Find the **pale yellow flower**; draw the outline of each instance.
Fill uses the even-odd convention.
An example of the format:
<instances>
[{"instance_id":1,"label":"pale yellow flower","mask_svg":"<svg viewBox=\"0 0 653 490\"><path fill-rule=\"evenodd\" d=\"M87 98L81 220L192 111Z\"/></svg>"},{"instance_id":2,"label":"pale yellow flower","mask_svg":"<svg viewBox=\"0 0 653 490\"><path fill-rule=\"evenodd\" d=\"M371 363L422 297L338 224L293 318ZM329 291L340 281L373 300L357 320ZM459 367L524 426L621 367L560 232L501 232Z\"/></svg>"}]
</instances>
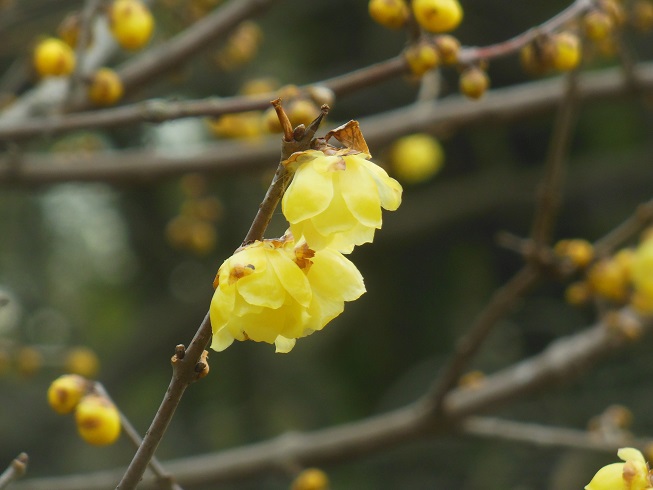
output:
<instances>
[{"instance_id":1,"label":"pale yellow flower","mask_svg":"<svg viewBox=\"0 0 653 490\"><path fill-rule=\"evenodd\" d=\"M276 352L287 353L294 347L296 339L321 329L344 310L344 301L352 301L365 292L362 277L354 265L341 254L332 250L312 251L305 242L296 245L291 234L280 239L257 241L243 248L223 263L218 272L216 289L210 307L210 315L213 331L212 349L219 351L226 349L235 340L252 340L276 344Z\"/></svg>"},{"instance_id":2,"label":"pale yellow flower","mask_svg":"<svg viewBox=\"0 0 653 490\"><path fill-rule=\"evenodd\" d=\"M319 250L330 247L345 253L351 252L354 246L373 241L375 230L381 228L382 222L381 208L388 210L396 210L401 202L402 189L400 184L389 176L383 169L369 160L369 155L355 151L331 154L315 150L310 150L296 155L287 163L294 169L294 176L282 199L282 211L289 223L291 232L297 237L303 236L312 249Z\"/></svg>"},{"instance_id":3,"label":"pale yellow flower","mask_svg":"<svg viewBox=\"0 0 653 490\"><path fill-rule=\"evenodd\" d=\"M598 471L589 484L585 486L585 490L641 490L652 488L649 482L649 472L647 464L641 452L633 448L621 448L618 452L618 457L624 461L624 463L615 463L605 466Z\"/></svg>"}]
</instances>

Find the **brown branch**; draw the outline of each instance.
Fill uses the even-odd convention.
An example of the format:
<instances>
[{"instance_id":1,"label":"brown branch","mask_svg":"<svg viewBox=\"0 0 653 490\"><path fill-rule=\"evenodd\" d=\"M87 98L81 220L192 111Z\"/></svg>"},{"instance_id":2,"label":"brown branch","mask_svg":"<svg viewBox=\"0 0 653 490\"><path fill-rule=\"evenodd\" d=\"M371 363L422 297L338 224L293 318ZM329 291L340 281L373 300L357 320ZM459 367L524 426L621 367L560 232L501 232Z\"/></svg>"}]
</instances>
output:
<instances>
[{"instance_id":1,"label":"brown branch","mask_svg":"<svg viewBox=\"0 0 653 490\"><path fill-rule=\"evenodd\" d=\"M163 400L144 438L116 489L133 490L141 479L159 444L162 439L187 387L198 378L198 369L200 357L208 345L212 332L209 313L207 313L187 350L179 345L172 360L173 375ZM243 244L261 239L289 180L283 164L294 152L308 150L321 121L328 112L328 107L323 105L321 114L304 130L303 126L296 128L292 139L282 141L281 162L278 167L283 170L283 175L277 178L281 172L277 172L255 217Z\"/></svg>"},{"instance_id":2,"label":"brown branch","mask_svg":"<svg viewBox=\"0 0 653 490\"><path fill-rule=\"evenodd\" d=\"M531 42L540 35L553 32L576 18L595 4L593 0L575 0L571 5L552 18L540 25L532 28L508 40L485 47L467 47L461 50L459 54L458 59L461 64L468 64L480 60L486 60L506 56L514 53Z\"/></svg>"},{"instance_id":3,"label":"brown branch","mask_svg":"<svg viewBox=\"0 0 653 490\"><path fill-rule=\"evenodd\" d=\"M628 240L632 238L653 222L653 199L638 206L636 212L622 223L605 236L598 240L594 245L595 253L598 258L609 254Z\"/></svg>"},{"instance_id":4,"label":"brown branch","mask_svg":"<svg viewBox=\"0 0 653 490\"><path fill-rule=\"evenodd\" d=\"M28 462L28 455L23 452L18 455L9 465L0 476L0 489L7 489L11 484L13 482L24 475L26 471Z\"/></svg>"},{"instance_id":5,"label":"brown branch","mask_svg":"<svg viewBox=\"0 0 653 490\"><path fill-rule=\"evenodd\" d=\"M185 352L183 356L178 353L172 359L173 375L162 402L154 417L152 422L130 464L116 488L123 490L134 490L139 483L159 444L163 437L180 401L187 387L198 378L196 367L203 352L208 345L212 332L209 314L207 313L199 328Z\"/></svg>"},{"instance_id":6,"label":"brown branch","mask_svg":"<svg viewBox=\"0 0 653 490\"><path fill-rule=\"evenodd\" d=\"M489 417L470 417L461 424L461 428L466 434L478 437L489 438L494 441L499 440L524 443L547 447L560 447L592 451L602 451L615 454L619 448L627 446L639 448L643 451L653 443L653 438L637 438L624 436L618 439L602 437L598 434L582 430L530 423L512 421Z\"/></svg>"},{"instance_id":7,"label":"brown branch","mask_svg":"<svg viewBox=\"0 0 653 490\"><path fill-rule=\"evenodd\" d=\"M537 192L537 204L531 232L531 238L536 246L549 243L556 218L560 207L562 190L566 168L565 168L572 136L578 114L577 89L577 73L573 72L566 76L566 83L565 92L559 104L549 148L545 169L545 174Z\"/></svg>"},{"instance_id":8,"label":"brown branch","mask_svg":"<svg viewBox=\"0 0 653 490\"><path fill-rule=\"evenodd\" d=\"M16 121L0 121L0 140L18 140L40 135L52 135L80 129L116 127L131 123L150 122L158 123L188 117L216 117L225 114L267 109L274 94L265 94L258 96L238 96L222 98L207 98L198 100L184 101L149 100L119 107L62 115L55 115ZM303 89L315 86L323 86L333 91L336 96L341 96L397 76L407 70L403 57L396 57L337 77L307 85Z\"/></svg>"},{"instance_id":9,"label":"brown branch","mask_svg":"<svg viewBox=\"0 0 653 490\"><path fill-rule=\"evenodd\" d=\"M400 409L361 420L311 432L286 434L271 440L220 452L165 462L167 467L185 487L219 483L284 471L286 461L291 461L304 466L321 466L356 459L413 441L437 435L455 428L455 423L462 423L466 417L488 411L499 405L554 384L571 382L601 359L629 345L633 340L600 322L590 328L555 341L541 353L486 377L478 388L456 388L445 397L441 417L436 419L428 396ZM16 490L48 490L52 488L63 490L104 490L112 484L121 470L114 470L82 475L28 480L17 486ZM619 320L625 322L639 321L629 309L623 309L617 315ZM647 331L653 328L650 320L641 325ZM152 488L152 481L143 481L143 488Z\"/></svg>"},{"instance_id":10,"label":"brown branch","mask_svg":"<svg viewBox=\"0 0 653 490\"><path fill-rule=\"evenodd\" d=\"M100 181L118 183L150 182L154 179L170 177L193 171L233 172L247 171L267 165L278 151L278 138L272 137L254 144L238 141L224 141L206 146L183 156L169 155L150 150L130 150L90 154L22 154L21 172L17 175L10 172L7 159L0 158L0 184L35 185L67 181ZM560 77L490 91L481 101L471 102L457 95L436 102L423 102L359 120L371 147L384 145L393 138L425 129L448 132L471 124L517 120L553 109L558 105L564 94L564 83ZM598 72L581 74L578 81L578 101L586 102L632 94L620 68L610 68ZM76 115L74 124L91 123L92 116L107 117L106 123L111 126L123 116L113 119L121 108ZM644 63L637 68L638 81L642 90L649 91L653 90L653 63ZM150 114L177 115L189 106L163 103L158 111L155 100L141 106L151 108ZM7 136L16 137L19 133L0 123L0 139ZM23 131L46 130L37 121L35 125L23 126ZM230 99L228 111L236 110L236 104L246 101ZM206 103L221 111L225 100ZM73 122L69 115L61 119Z\"/></svg>"},{"instance_id":11,"label":"brown branch","mask_svg":"<svg viewBox=\"0 0 653 490\"><path fill-rule=\"evenodd\" d=\"M154 455L148 465L152 472L155 476L157 483L161 489L168 490L183 490L181 486L176 483L174 478L167 472L163 466ZM124 413L118 407L122 428L125 434L128 438L137 448L142 444L143 440L138 432ZM95 381L92 387L93 391L112 402L117 408L117 406L102 383Z\"/></svg>"}]
</instances>

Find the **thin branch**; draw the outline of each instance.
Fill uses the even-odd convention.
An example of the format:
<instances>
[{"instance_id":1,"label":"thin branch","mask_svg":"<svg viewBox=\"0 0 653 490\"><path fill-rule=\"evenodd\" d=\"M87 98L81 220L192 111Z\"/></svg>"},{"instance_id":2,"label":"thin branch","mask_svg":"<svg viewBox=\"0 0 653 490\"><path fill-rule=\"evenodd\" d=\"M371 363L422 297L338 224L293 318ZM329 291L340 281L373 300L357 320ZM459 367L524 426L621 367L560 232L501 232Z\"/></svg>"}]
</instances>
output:
<instances>
[{"instance_id":1,"label":"thin branch","mask_svg":"<svg viewBox=\"0 0 653 490\"><path fill-rule=\"evenodd\" d=\"M208 312L187 349L179 345L172 360L173 375L163 400L143 440L116 489L129 490L136 488L165 433L187 387L198 378L198 366L202 354L207 347L212 334L210 315ZM263 234L277 206L288 180L284 175L277 179L275 175L243 244L262 239ZM295 129L292 140L282 140L282 147L280 168L284 167L283 162L291 156L294 152L308 150L321 121L328 112L328 107L323 105L321 113L305 130L302 125Z\"/></svg>"},{"instance_id":2,"label":"thin branch","mask_svg":"<svg viewBox=\"0 0 653 490\"><path fill-rule=\"evenodd\" d=\"M164 154L150 150L129 150L90 154L23 154L20 175L10 173L7 160L0 158L0 182L15 185L33 185L67 181L97 181L120 183L150 182L154 179L170 177L193 171L206 171L221 172L247 171L267 165L278 151L278 137L271 137L255 144L239 141L223 141L179 155ZM469 125L490 121L494 123L521 119L550 110L558 105L564 94L564 83L560 77L490 91L481 101L471 102L459 96L453 96L434 102L423 102L362 119L360 123L370 147L383 145L393 138L416 131L450 131ZM578 100L584 102L627 95L631 93L620 68L612 68L580 75L578 83ZM99 117L108 127L125 119L116 112L124 108L61 117L63 121L70 121L69 129L98 122ZM45 124L36 120L27 125L11 127L0 123L0 139L17 137L55 129L54 119L44 118ZM179 117L189 106L151 101L143 106L151 109L150 116L158 112L164 121L168 115ZM642 90L653 90L653 62L639 65L637 71ZM207 102L205 107L218 111L236 109L236 98ZM133 107L129 105L128 120Z\"/></svg>"},{"instance_id":3,"label":"thin branch","mask_svg":"<svg viewBox=\"0 0 653 490\"><path fill-rule=\"evenodd\" d=\"M425 396L414 403L393 411L354 422L306 433L290 433L271 440L220 452L165 462L166 466L185 487L219 483L283 472L288 460L304 466L318 466L356 459L394 447L450 431L469 416L489 411L499 405L554 384L568 383L576 379L601 359L630 345L634 340L601 322L585 330L554 341L541 353L486 377L478 388L456 388L446 396L440 418L434 418L430 396ZM52 488L63 490L106 490L121 473L121 469L82 475L28 480L19 485L16 490L48 490ZM618 321L629 322L640 321L629 309L623 309L617 313ZM642 321L643 333L653 328L652 321ZM143 482L143 488L153 488L151 479Z\"/></svg>"},{"instance_id":4,"label":"thin branch","mask_svg":"<svg viewBox=\"0 0 653 490\"><path fill-rule=\"evenodd\" d=\"M653 199L638 206L635 213L594 244L595 253L598 258L607 255L640 232L653 222Z\"/></svg>"},{"instance_id":5,"label":"thin branch","mask_svg":"<svg viewBox=\"0 0 653 490\"><path fill-rule=\"evenodd\" d=\"M614 454L619 448L627 446L639 448L643 451L653 443L653 438L639 438L624 436L619 439L602 437L598 434L582 430L506 420L490 417L470 417L461 424L461 428L466 434L478 437L489 438L494 441L499 440L537 445L547 447L560 447L590 451L602 451Z\"/></svg>"},{"instance_id":6,"label":"thin branch","mask_svg":"<svg viewBox=\"0 0 653 490\"><path fill-rule=\"evenodd\" d=\"M531 237L536 245L542 245L549 242L560 205L567 160L571 139L577 118L579 105L577 101L577 72L572 72L566 76L566 83L565 92L559 104L549 148L545 169L545 174L537 192L537 204L531 232Z\"/></svg>"},{"instance_id":7,"label":"thin branch","mask_svg":"<svg viewBox=\"0 0 653 490\"><path fill-rule=\"evenodd\" d=\"M502 287L496 291L490 300L473 322L468 332L456 342L454 351L433 386L428 396L433 406L433 410L440 411L446 395L454 387L472 359L498 321L506 315L517 303L522 296L536 284L540 277L540 273L538 269L530 265L526 265L521 269Z\"/></svg>"},{"instance_id":8,"label":"thin branch","mask_svg":"<svg viewBox=\"0 0 653 490\"><path fill-rule=\"evenodd\" d=\"M174 477L167 472L163 466L154 455L148 465L155 477L160 487L169 490L183 490L181 486L176 483ZM137 448L142 444L143 440L138 432L124 413L118 408L123 430L129 439ZM110 396L103 384L97 381L93 383L93 391L105 398L111 401L117 406Z\"/></svg>"},{"instance_id":9,"label":"thin branch","mask_svg":"<svg viewBox=\"0 0 653 490\"><path fill-rule=\"evenodd\" d=\"M0 489L5 489L9 487L11 483L20 478L26 473L29 456L23 452L18 455L9 465L0 476Z\"/></svg>"},{"instance_id":10,"label":"thin branch","mask_svg":"<svg viewBox=\"0 0 653 490\"><path fill-rule=\"evenodd\" d=\"M459 62L463 64L468 64L478 60L487 60L512 54L531 42L539 36L545 34L553 32L576 18L595 4L593 0L576 0L568 7L552 18L540 25L532 28L508 40L485 47L467 47L461 50L458 57Z\"/></svg>"}]
</instances>

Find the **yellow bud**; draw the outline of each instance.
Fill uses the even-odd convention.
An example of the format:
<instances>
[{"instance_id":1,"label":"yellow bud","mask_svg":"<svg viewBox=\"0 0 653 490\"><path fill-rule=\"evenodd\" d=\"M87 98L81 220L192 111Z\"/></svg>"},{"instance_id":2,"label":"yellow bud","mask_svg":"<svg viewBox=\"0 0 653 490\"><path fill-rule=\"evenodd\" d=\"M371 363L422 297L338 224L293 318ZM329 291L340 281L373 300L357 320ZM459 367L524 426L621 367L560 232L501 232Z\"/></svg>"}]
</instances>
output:
<instances>
[{"instance_id":1,"label":"yellow bud","mask_svg":"<svg viewBox=\"0 0 653 490\"><path fill-rule=\"evenodd\" d=\"M554 52L554 46L549 36L540 36L520 50L520 59L522 66L526 72L532 75L542 75L548 72L552 67Z\"/></svg>"},{"instance_id":2,"label":"yellow bud","mask_svg":"<svg viewBox=\"0 0 653 490\"><path fill-rule=\"evenodd\" d=\"M441 61L444 65L452 65L457 63L458 59L458 54L460 50L460 42L453 36L444 34L436 37L435 42Z\"/></svg>"},{"instance_id":3,"label":"yellow bud","mask_svg":"<svg viewBox=\"0 0 653 490\"><path fill-rule=\"evenodd\" d=\"M327 490L329 487L329 480L327 474L323 471L317 468L309 468L304 470L296 477L291 486L291 490Z\"/></svg>"},{"instance_id":4,"label":"yellow bud","mask_svg":"<svg viewBox=\"0 0 653 490\"><path fill-rule=\"evenodd\" d=\"M207 255L214 250L217 243L217 233L215 227L211 223L201 220L194 220L191 225L189 231L189 247L192 252L199 256L203 256Z\"/></svg>"},{"instance_id":5,"label":"yellow bud","mask_svg":"<svg viewBox=\"0 0 653 490\"><path fill-rule=\"evenodd\" d=\"M278 83L275 79L271 78L257 78L246 81L239 91L242 95L251 96L263 94L270 93L274 92L278 87Z\"/></svg>"},{"instance_id":6,"label":"yellow bud","mask_svg":"<svg viewBox=\"0 0 653 490\"><path fill-rule=\"evenodd\" d=\"M391 160L393 169L396 176L401 181L413 184L427 180L437 173L444 163L444 153L442 148L438 141L430 135L421 133L403 137L397 140L392 147L391 152Z\"/></svg>"},{"instance_id":7,"label":"yellow bud","mask_svg":"<svg viewBox=\"0 0 653 490\"><path fill-rule=\"evenodd\" d=\"M89 378L94 378L99 370L99 359L94 351L86 347L74 347L69 350L66 356L64 364L66 371Z\"/></svg>"},{"instance_id":8,"label":"yellow bud","mask_svg":"<svg viewBox=\"0 0 653 490\"><path fill-rule=\"evenodd\" d=\"M280 122L276 112L273 107L269 107L263 114L263 123L267 128L269 132L274 133L282 133L283 129Z\"/></svg>"},{"instance_id":9,"label":"yellow bud","mask_svg":"<svg viewBox=\"0 0 653 490\"><path fill-rule=\"evenodd\" d=\"M650 32L653 28L653 2L650 0L636 0L632 6L631 21L636 29L642 32Z\"/></svg>"},{"instance_id":10,"label":"yellow bud","mask_svg":"<svg viewBox=\"0 0 653 490\"><path fill-rule=\"evenodd\" d=\"M405 1L403 0L370 0L368 6L369 14L374 21L381 25L390 29L398 29L404 26L409 16L409 11Z\"/></svg>"},{"instance_id":11,"label":"yellow bud","mask_svg":"<svg viewBox=\"0 0 653 490\"><path fill-rule=\"evenodd\" d=\"M262 134L263 130L261 119L260 112L256 111L250 111L241 113L227 114L214 119L206 119L207 123L212 133L217 136L227 138L257 138Z\"/></svg>"},{"instance_id":12,"label":"yellow bud","mask_svg":"<svg viewBox=\"0 0 653 490\"><path fill-rule=\"evenodd\" d=\"M479 67L475 66L465 69L459 78L459 90L466 96L473 99L479 99L488 89L490 82L489 78L486 72Z\"/></svg>"},{"instance_id":13,"label":"yellow bud","mask_svg":"<svg viewBox=\"0 0 653 490\"><path fill-rule=\"evenodd\" d=\"M286 111L289 119L293 127L303 124L307 126L320 114L320 110L312 100L304 99L297 99L290 103Z\"/></svg>"},{"instance_id":14,"label":"yellow bud","mask_svg":"<svg viewBox=\"0 0 653 490\"><path fill-rule=\"evenodd\" d=\"M26 346L19 349L16 356L16 366L19 373L24 376L31 376L37 373L43 365L43 354L36 347Z\"/></svg>"},{"instance_id":15,"label":"yellow bud","mask_svg":"<svg viewBox=\"0 0 653 490\"><path fill-rule=\"evenodd\" d=\"M554 252L560 257L568 259L578 268L584 268L594 259L594 252L593 245L586 240L578 239L573 239L571 240L560 240L554 247Z\"/></svg>"},{"instance_id":16,"label":"yellow bud","mask_svg":"<svg viewBox=\"0 0 653 490\"><path fill-rule=\"evenodd\" d=\"M614 23L611 17L601 10L592 10L583 17L583 28L587 38L593 41L600 41L609 37L613 31L614 27Z\"/></svg>"},{"instance_id":17,"label":"yellow bud","mask_svg":"<svg viewBox=\"0 0 653 490\"><path fill-rule=\"evenodd\" d=\"M598 4L599 8L610 16L615 26L619 27L625 24L627 19L625 11L623 5L619 1L615 0L599 0Z\"/></svg>"},{"instance_id":18,"label":"yellow bud","mask_svg":"<svg viewBox=\"0 0 653 490\"><path fill-rule=\"evenodd\" d=\"M111 32L118 43L122 48L130 50L136 50L142 48L150 40L154 27L154 20L151 13L145 4L138 0L115 0L111 6L109 12L109 16Z\"/></svg>"},{"instance_id":19,"label":"yellow bud","mask_svg":"<svg viewBox=\"0 0 653 490\"><path fill-rule=\"evenodd\" d=\"M454 30L461 23L463 16L463 11L461 6L457 0L413 0L411 5L415 18L422 28L430 32L437 33L442 33Z\"/></svg>"},{"instance_id":20,"label":"yellow bud","mask_svg":"<svg viewBox=\"0 0 653 490\"><path fill-rule=\"evenodd\" d=\"M575 35L569 32L562 32L555 35L552 39L554 49L553 51L552 64L555 69L561 71L568 71L577 67L581 59L581 46L579 38Z\"/></svg>"},{"instance_id":21,"label":"yellow bud","mask_svg":"<svg viewBox=\"0 0 653 490\"><path fill-rule=\"evenodd\" d=\"M588 272L588 282L592 290L597 294L607 299L620 302L624 300L627 296L628 274L622 265L615 260L607 258L599 261L592 266Z\"/></svg>"},{"instance_id":22,"label":"yellow bud","mask_svg":"<svg viewBox=\"0 0 653 490\"><path fill-rule=\"evenodd\" d=\"M325 104L329 106L333 106L335 99L335 93L329 87L318 85L308 87L307 92L311 99L319 106L321 106Z\"/></svg>"},{"instance_id":23,"label":"yellow bud","mask_svg":"<svg viewBox=\"0 0 653 490\"><path fill-rule=\"evenodd\" d=\"M115 104L123 96L123 85L121 80L117 73L113 70L108 68L100 68L93 76L90 84L88 88L88 94L89 98L94 104L103 106Z\"/></svg>"},{"instance_id":24,"label":"yellow bud","mask_svg":"<svg viewBox=\"0 0 653 490\"><path fill-rule=\"evenodd\" d=\"M66 414L72 412L78 404L89 387L88 381L84 378L75 374L68 374L61 376L52 382L48 390L47 395L48 402L51 408L56 412L60 414Z\"/></svg>"},{"instance_id":25,"label":"yellow bud","mask_svg":"<svg viewBox=\"0 0 653 490\"><path fill-rule=\"evenodd\" d=\"M41 76L64 76L72 73L75 67L75 57L73 49L67 44L59 39L53 38L49 38L40 42L35 49L33 61L37 73Z\"/></svg>"},{"instance_id":26,"label":"yellow bud","mask_svg":"<svg viewBox=\"0 0 653 490\"><path fill-rule=\"evenodd\" d=\"M428 71L436 67L439 62L439 55L436 46L426 41L422 41L407 48L404 55L412 73L417 76L421 76Z\"/></svg>"},{"instance_id":27,"label":"yellow bud","mask_svg":"<svg viewBox=\"0 0 653 490\"><path fill-rule=\"evenodd\" d=\"M85 395L76 407L75 416L76 424L80 435L87 443L98 446L111 444L116 441L120 434L121 428L120 414L115 406L112 402L101 396L97 395Z\"/></svg>"},{"instance_id":28,"label":"yellow bud","mask_svg":"<svg viewBox=\"0 0 653 490\"><path fill-rule=\"evenodd\" d=\"M579 281L569 284L565 290L565 300L570 304L574 306L581 306L587 303L591 297L591 290L586 282Z\"/></svg>"},{"instance_id":29,"label":"yellow bud","mask_svg":"<svg viewBox=\"0 0 653 490\"><path fill-rule=\"evenodd\" d=\"M465 374L460 378L458 383L460 387L471 389L477 389L481 387L485 381L485 373L476 369L475 371L471 371Z\"/></svg>"},{"instance_id":30,"label":"yellow bud","mask_svg":"<svg viewBox=\"0 0 653 490\"><path fill-rule=\"evenodd\" d=\"M65 17L58 27L57 30L57 35L67 44L73 49L76 47L81 29L80 16L78 13L72 13Z\"/></svg>"}]
</instances>

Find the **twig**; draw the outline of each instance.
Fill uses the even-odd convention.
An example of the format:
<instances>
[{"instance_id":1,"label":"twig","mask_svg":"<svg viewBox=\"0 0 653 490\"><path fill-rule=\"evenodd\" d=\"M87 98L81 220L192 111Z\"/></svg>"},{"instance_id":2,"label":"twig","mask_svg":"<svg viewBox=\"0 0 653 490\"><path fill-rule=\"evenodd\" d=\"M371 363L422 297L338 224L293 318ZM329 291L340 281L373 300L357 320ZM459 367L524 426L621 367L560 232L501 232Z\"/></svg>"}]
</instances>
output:
<instances>
[{"instance_id":1,"label":"twig","mask_svg":"<svg viewBox=\"0 0 653 490\"><path fill-rule=\"evenodd\" d=\"M458 340L453 353L432 387L428 396L434 412L439 412L446 395L456 384L473 357L478 351L496 323L510 311L527 291L534 286L539 279L540 273L538 269L530 265L526 265L521 269L502 287L496 291L490 300L473 322L468 332Z\"/></svg>"},{"instance_id":2,"label":"twig","mask_svg":"<svg viewBox=\"0 0 653 490\"><path fill-rule=\"evenodd\" d=\"M126 62L117 70L126 92L130 92L161 75L167 71L178 67L183 63L191 59L193 54L228 35L238 24L254 15L258 15L277 0L232 0L218 8L170 40L135 57Z\"/></svg>"},{"instance_id":3,"label":"twig","mask_svg":"<svg viewBox=\"0 0 653 490\"><path fill-rule=\"evenodd\" d=\"M23 452L18 455L10 464L0 476L0 489L8 488L12 482L24 475L26 471L28 462L28 455Z\"/></svg>"},{"instance_id":4,"label":"twig","mask_svg":"<svg viewBox=\"0 0 653 490\"><path fill-rule=\"evenodd\" d=\"M635 213L618 226L609 232L607 235L595 242L594 247L595 253L598 258L607 255L648 226L653 222L653 200L640 204L637 208Z\"/></svg>"},{"instance_id":5,"label":"twig","mask_svg":"<svg viewBox=\"0 0 653 490\"><path fill-rule=\"evenodd\" d=\"M592 6L594 2L591 0L576 0L568 7L552 18L540 25L532 28L508 40L485 47L467 47L462 49L458 57L459 62L463 64L468 64L477 60L487 60L512 54L531 42L540 35L553 32L577 17Z\"/></svg>"},{"instance_id":6,"label":"twig","mask_svg":"<svg viewBox=\"0 0 653 490\"><path fill-rule=\"evenodd\" d=\"M75 50L76 65L73 73L69 80L68 88L65 100L63 104L64 107L70 106L75 99L76 95L84 85L84 65L85 55L88 48L92 33L93 21L100 5L100 0L86 0L85 6L81 13L79 34Z\"/></svg>"},{"instance_id":7,"label":"twig","mask_svg":"<svg viewBox=\"0 0 653 490\"><path fill-rule=\"evenodd\" d=\"M167 472L163 466L154 455L148 465L155 476L160 487L169 490L183 490L181 486L175 482L175 479ZM135 446L137 448L141 445L143 441L140 435L131 422L122 411L118 408L122 427L126 435ZM93 390L100 395L109 400L117 406L110 396L103 384L97 381L93 383Z\"/></svg>"},{"instance_id":8,"label":"twig","mask_svg":"<svg viewBox=\"0 0 653 490\"><path fill-rule=\"evenodd\" d=\"M531 238L536 245L541 245L549 243L555 220L560 206L562 186L564 181L565 167L570 144L578 113L577 90L577 72L572 72L566 76L566 83L565 92L559 104L548 153L545 169L545 174L537 192L537 204L531 232Z\"/></svg>"},{"instance_id":9,"label":"twig","mask_svg":"<svg viewBox=\"0 0 653 490\"><path fill-rule=\"evenodd\" d=\"M215 484L284 471L286 461L293 461L304 466L318 466L356 459L413 441L431 437L456 428L455 422L463 423L466 417L488 411L499 405L554 384L571 382L604 357L629 345L633 341L600 322L578 333L556 340L541 353L486 377L478 388L456 388L447 395L440 418L434 419L429 395L414 403L393 411L361 420L311 432L287 434L268 441L210 454L166 462L166 466L184 486ZM27 480L15 490L104 490L112 484L121 470L114 470L79 476ZM634 319L631 310L623 309L617 314L624 322ZM641 325L649 331L653 326L649 320ZM152 488L151 482L143 482L143 488Z\"/></svg>"},{"instance_id":10,"label":"twig","mask_svg":"<svg viewBox=\"0 0 653 490\"><path fill-rule=\"evenodd\" d=\"M512 421L489 417L470 417L461 424L461 428L466 434L486 438L490 438L494 441L501 440L531 444L548 447L561 447L592 451L616 452L619 448L626 446L639 448L643 450L653 444L653 438L645 438L623 437L617 440L611 438L607 439L597 434L583 430Z\"/></svg>"},{"instance_id":11,"label":"twig","mask_svg":"<svg viewBox=\"0 0 653 490\"><path fill-rule=\"evenodd\" d=\"M172 357L173 375L162 402L154 417L152 422L124 475L116 488L123 490L132 490L136 488L166 431L186 388L197 378L196 366L204 350L208 345L212 333L209 314L207 313L191 342L182 357L179 352Z\"/></svg>"}]
</instances>

